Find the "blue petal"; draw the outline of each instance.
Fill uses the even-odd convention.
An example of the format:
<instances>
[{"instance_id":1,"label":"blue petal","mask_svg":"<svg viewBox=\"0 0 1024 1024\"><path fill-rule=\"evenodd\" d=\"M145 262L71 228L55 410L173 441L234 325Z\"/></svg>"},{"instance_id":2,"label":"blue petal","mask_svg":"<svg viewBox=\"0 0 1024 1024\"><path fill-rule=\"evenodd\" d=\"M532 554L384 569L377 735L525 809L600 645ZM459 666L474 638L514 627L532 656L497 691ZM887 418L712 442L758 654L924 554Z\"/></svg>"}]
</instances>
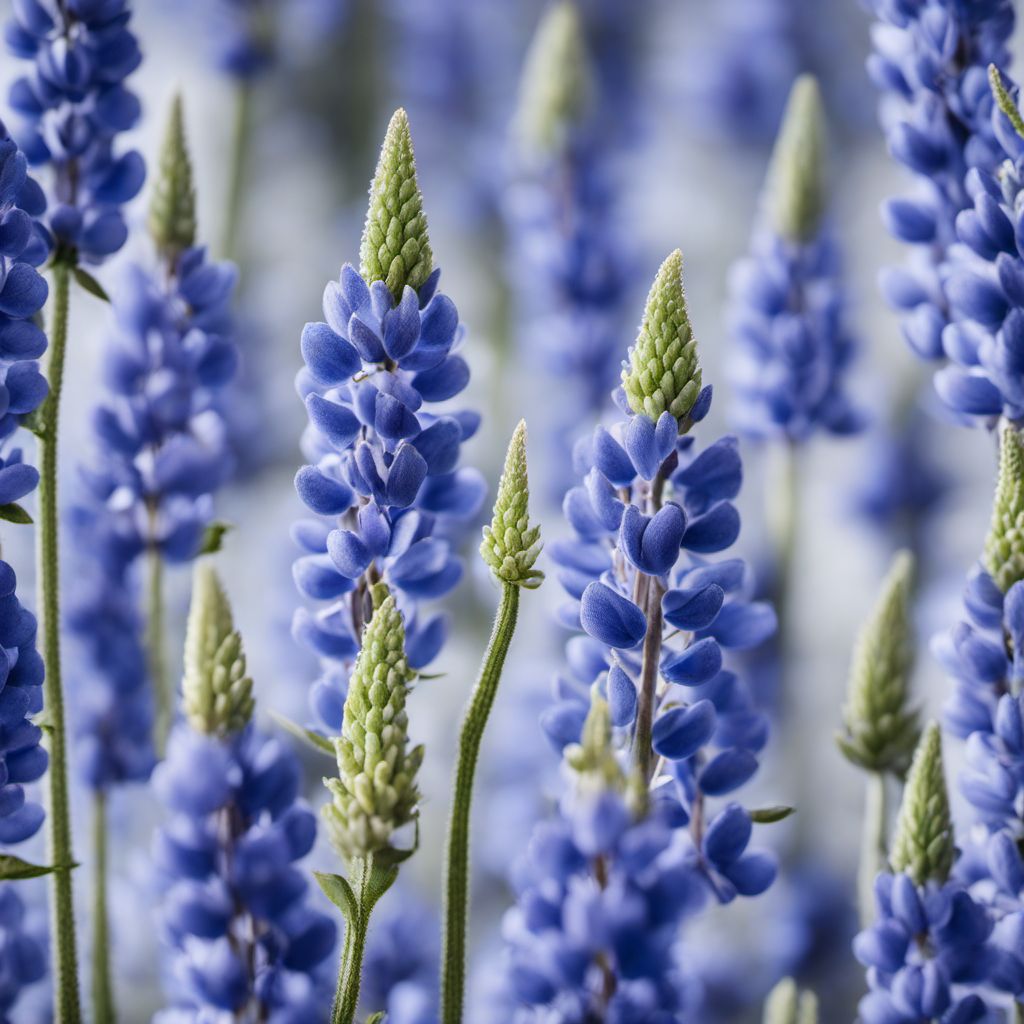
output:
<instances>
[{"instance_id":1,"label":"blue petal","mask_svg":"<svg viewBox=\"0 0 1024 1024\"><path fill-rule=\"evenodd\" d=\"M603 583L595 581L586 588L581 600L580 618L583 628L589 635L611 647L622 649L630 649L637 646L644 638L647 626L646 618L638 606Z\"/></svg>"}]
</instances>

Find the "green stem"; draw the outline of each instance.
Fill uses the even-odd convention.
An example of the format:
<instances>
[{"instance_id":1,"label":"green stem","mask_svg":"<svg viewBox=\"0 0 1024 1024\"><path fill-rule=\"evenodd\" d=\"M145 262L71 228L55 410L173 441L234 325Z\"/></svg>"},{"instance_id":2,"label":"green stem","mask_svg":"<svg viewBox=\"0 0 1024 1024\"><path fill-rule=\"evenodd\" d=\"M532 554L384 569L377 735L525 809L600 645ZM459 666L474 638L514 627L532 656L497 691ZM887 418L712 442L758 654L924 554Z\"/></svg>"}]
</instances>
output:
<instances>
[{"instance_id":1,"label":"green stem","mask_svg":"<svg viewBox=\"0 0 1024 1024\"><path fill-rule=\"evenodd\" d=\"M443 944L441 963L441 1019L444 1024L460 1024L463 1014L466 956L466 938L469 909L469 848L471 805L474 776L485 726L493 705L517 620L519 600L519 586L504 582L500 602L478 680L462 722L447 839L445 870Z\"/></svg>"},{"instance_id":2,"label":"green stem","mask_svg":"<svg viewBox=\"0 0 1024 1024\"><path fill-rule=\"evenodd\" d=\"M54 264L53 310L48 367L49 393L39 413L39 524L37 542L40 624L45 671L44 694L50 736L48 854L54 869L50 878L51 936L55 1019L65 1024L77 1024L81 1021L72 880L73 857L67 773L67 755L60 653L60 632L58 505L58 428L68 326L69 293L71 265L62 261Z\"/></svg>"},{"instance_id":3,"label":"green stem","mask_svg":"<svg viewBox=\"0 0 1024 1024\"><path fill-rule=\"evenodd\" d=\"M797 446L794 442L788 441L776 447L776 460L768 497L768 520L773 542L776 572L775 605L779 623L779 638L780 656L784 655L788 640L788 615L796 550L796 539L799 526L799 462Z\"/></svg>"},{"instance_id":4,"label":"green stem","mask_svg":"<svg viewBox=\"0 0 1024 1024\"><path fill-rule=\"evenodd\" d=\"M332 1024L353 1024L358 1006L365 946L370 914L376 901L371 891L371 877L373 869L373 855L352 858L349 864L349 878L357 900L354 915L347 923L337 986L331 1017Z\"/></svg>"},{"instance_id":5,"label":"green stem","mask_svg":"<svg viewBox=\"0 0 1024 1024\"><path fill-rule=\"evenodd\" d=\"M662 601L664 589L659 581L653 577L643 576L642 600L640 605L647 619L647 629L643 644L640 681L633 743L634 760L639 777L646 785L652 777L653 761L652 733L662 646Z\"/></svg>"},{"instance_id":6,"label":"green stem","mask_svg":"<svg viewBox=\"0 0 1024 1024\"><path fill-rule=\"evenodd\" d=\"M1024 1004L1019 1001L1015 1000L1012 1007L1010 1020L1012 1024L1024 1024Z\"/></svg>"},{"instance_id":7,"label":"green stem","mask_svg":"<svg viewBox=\"0 0 1024 1024\"><path fill-rule=\"evenodd\" d=\"M886 780L884 774L879 772L869 772L867 781L861 852L858 873L858 899L861 927L869 927L874 919L874 882L879 872L884 870L888 856L888 814Z\"/></svg>"},{"instance_id":8,"label":"green stem","mask_svg":"<svg viewBox=\"0 0 1024 1024\"><path fill-rule=\"evenodd\" d=\"M94 796L94 819L93 823L94 853L92 992L94 1024L112 1024L116 1019L116 1015L110 967L110 943L107 889L107 798L105 792L98 790Z\"/></svg>"},{"instance_id":9,"label":"green stem","mask_svg":"<svg viewBox=\"0 0 1024 1024\"><path fill-rule=\"evenodd\" d=\"M221 247L222 257L235 260L244 194L245 175L252 121L252 86L244 81L237 85L235 92L235 107L230 155L228 189L225 206L226 216Z\"/></svg>"},{"instance_id":10,"label":"green stem","mask_svg":"<svg viewBox=\"0 0 1024 1024\"><path fill-rule=\"evenodd\" d=\"M164 644L165 620L163 590L163 560L158 548L151 546L148 553L148 581L146 643L148 666L157 704L154 739L156 750L162 755L173 719L174 707L174 695L166 668L166 661Z\"/></svg>"}]
</instances>

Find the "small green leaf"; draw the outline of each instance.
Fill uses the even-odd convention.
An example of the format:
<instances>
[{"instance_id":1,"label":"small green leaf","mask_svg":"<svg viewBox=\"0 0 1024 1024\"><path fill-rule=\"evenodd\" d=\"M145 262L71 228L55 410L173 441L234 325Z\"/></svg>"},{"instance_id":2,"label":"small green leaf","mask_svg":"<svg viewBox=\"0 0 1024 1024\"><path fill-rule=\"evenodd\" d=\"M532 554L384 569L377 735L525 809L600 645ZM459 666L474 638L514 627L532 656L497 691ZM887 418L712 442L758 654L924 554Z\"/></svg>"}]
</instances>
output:
<instances>
[{"instance_id":1,"label":"small green leaf","mask_svg":"<svg viewBox=\"0 0 1024 1024\"><path fill-rule=\"evenodd\" d=\"M385 1017L385 1011L378 1011L370 1016L366 1021L365 1024L383 1024Z\"/></svg>"},{"instance_id":2,"label":"small green leaf","mask_svg":"<svg viewBox=\"0 0 1024 1024\"><path fill-rule=\"evenodd\" d=\"M430 681L444 678L449 674L445 672L429 673L416 672L416 679L419 680Z\"/></svg>"},{"instance_id":3,"label":"small green leaf","mask_svg":"<svg viewBox=\"0 0 1024 1024\"><path fill-rule=\"evenodd\" d=\"M76 265L73 269L73 275L77 283L87 292L99 299L110 304L110 297L100 283L90 274L81 267Z\"/></svg>"},{"instance_id":4,"label":"small green leaf","mask_svg":"<svg viewBox=\"0 0 1024 1024\"><path fill-rule=\"evenodd\" d=\"M329 738L314 731L306 728L271 710L270 715L281 728L313 748L328 755L333 759L336 755L334 744Z\"/></svg>"},{"instance_id":5,"label":"small green leaf","mask_svg":"<svg viewBox=\"0 0 1024 1024\"><path fill-rule=\"evenodd\" d=\"M762 824L769 824L779 822L786 819L796 812L796 808L784 805L777 805L749 811L752 822Z\"/></svg>"},{"instance_id":6,"label":"small green leaf","mask_svg":"<svg viewBox=\"0 0 1024 1024\"><path fill-rule=\"evenodd\" d=\"M40 877L52 873L58 869L54 866L36 865L9 854L0 855L0 880L19 880Z\"/></svg>"},{"instance_id":7,"label":"small green leaf","mask_svg":"<svg viewBox=\"0 0 1024 1024\"><path fill-rule=\"evenodd\" d=\"M23 525L33 524L33 520L29 513L20 505L14 502L0 505L0 519L13 523Z\"/></svg>"},{"instance_id":8,"label":"small green leaf","mask_svg":"<svg viewBox=\"0 0 1024 1024\"><path fill-rule=\"evenodd\" d=\"M214 520L206 526L200 544L199 555L207 555L214 554L221 550L224 536L234 528L233 524L220 520Z\"/></svg>"},{"instance_id":9,"label":"small green leaf","mask_svg":"<svg viewBox=\"0 0 1024 1024\"><path fill-rule=\"evenodd\" d=\"M313 871L318 883L325 894L342 912L346 920L351 923L357 919L359 910L355 894L348 882L342 875Z\"/></svg>"}]
</instances>

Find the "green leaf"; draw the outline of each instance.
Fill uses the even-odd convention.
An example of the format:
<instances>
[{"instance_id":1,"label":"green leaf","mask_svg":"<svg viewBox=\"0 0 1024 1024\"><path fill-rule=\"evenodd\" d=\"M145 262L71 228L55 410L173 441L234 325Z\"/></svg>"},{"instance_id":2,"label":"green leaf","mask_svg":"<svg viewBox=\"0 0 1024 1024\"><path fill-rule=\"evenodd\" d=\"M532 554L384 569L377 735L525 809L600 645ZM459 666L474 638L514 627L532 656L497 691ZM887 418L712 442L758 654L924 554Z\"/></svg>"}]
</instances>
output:
<instances>
[{"instance_id":1,"label":"green leaf","mask_svg":"<svg viewBox=\"0 0 1024 1024\"><path fill-rule=\"evenodd\" d=\"M40 877L52 873L58 869L54 866L36 865L9 854L0 855L0 880L19 880Z\"/></svg>"},{"instance_id":2,"label":"green leaf","mask_svg":"<svg viewBox=\"0 0 1024 1024\"><path fill-rule=\"evenodd\" d=\"M370 1016L366 1021L365 1024L383 1024L385 1017L385 1011L378 1011Z\"/></svg>"},{"instance_id":3,"label":"green leaf","mask_svg":"<svg viewBox=\"0 0 1024 1024\"><path fill-rule=\"evenodd\" d=\"M29 513L20 505L12 502L4 505L0 505L0 519L13 523L23 525L33 524L33 520Z\"/></svg>"},{"instance_id":4,"label":"green leaf","mask_svg":"<svg viewBox=\"0 0 1024 1024\"><path fill-rule=\"evenodd\" d=\"M445 672L429 673L416 672L416 679L419 680L430 681L444 678L449 674Z\"/></svg>"},{"instance_id":5,"label":"green leaf","mask_svg":"<svg viewBox=\"0 0 1024 1024\"><path fill-rule=\"evenodd\" d=\"M100 283L90 274L81 267L76 265L73 269L73 275L77 283L87 292L99 299L110 304L110 297Z\"/></svg>"},{"instance_id":6,"label":"green leaf","mask_svg":"<svg viewBox=\"0 0 1024 1024\"><path fill-rule=\"evenodd\" d=\"M318 883L325 894L342 912L346 920L351 923L357 920L359 911L357 899L347 880L342 875L313 871Z\"/></svg>"},{"instance_id":7,"label":"green leaf","mask_svg":"<svg viewBox=\"0 0 1024 1024\"><path fill-rule=\"evenodd\" d=\"M271 710L270 715L279 726L293 736L315 749L333 758L337 757L335 748L331 739L312 730L306 728Z\"/></svg>"},{"instance_id":8,"label":"green leaf","mask_svg":"<svg viewBox=\"0 0 1024 1024\"><path fill-rule=\"evenodd\" d=\"M762 824L769 824L778 822L786 819L796 812L796 808L784 805L776 805L749 811L752 822Z\"/></svg>"},{"instance_id":9,"label":"green leaf","mask_svg":"<svg viewBox=\"0 0 1024 1024\"><path fill-rule=\"evenodd\" d=\"M224 536L234 528L233 524L220 520L215 520L206 526L202 538L199 550L199 555L207 555L214 554L221 550Z\"/></svg>"}]
</instances>

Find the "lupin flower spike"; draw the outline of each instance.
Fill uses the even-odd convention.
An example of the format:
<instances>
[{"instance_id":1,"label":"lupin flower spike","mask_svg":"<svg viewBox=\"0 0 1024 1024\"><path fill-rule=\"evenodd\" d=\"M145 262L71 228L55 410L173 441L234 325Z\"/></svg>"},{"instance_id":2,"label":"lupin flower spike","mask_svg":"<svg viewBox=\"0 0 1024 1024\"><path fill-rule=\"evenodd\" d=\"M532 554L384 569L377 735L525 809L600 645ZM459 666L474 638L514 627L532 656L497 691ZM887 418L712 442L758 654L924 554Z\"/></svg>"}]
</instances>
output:
<instances>
[{"instance_id":1,"label":"lupin flower spike","mask_svg":"<svg viewBox=\"0 0 1024 1024\"><path fill-rule=\"evenodd\" d=\"M780 235L794 242L807 242L817 236L825 207L824 176L825 121L818 81L811 75L805 74L796 81L790 94L780 132L773 152L767 195L767 200L773 226Z\"/></svg>"},{"instance_id":2,"label":"lupin flower spike","mask_svg":"<svg viewBox=\"0 0 1024 1024\"><path fill-rule=\"evenodd\" d=\"M368 284L378 280L384 281L396 301L400 300L406 285L418 290L427 280L433 270L433 258L427 231L427 223L417 178L409 122L405 110L400 108L393 114L387 130L370 190L370 200L360 248L360 275Z\"/></svg>"},{"instance_id":3,"label":"lupin flower spike","mask_svg":"<svg viewBox=\"0 0 1024 1024\"><path fill-rule=\"evenodd\" d=\"M520 588L533 589L540 585L544 575L533 567L540 550L539 527L530 525L525 421L519 422L510 441L493 511L492 525L484 528L480 553L502 586L502 596L476 684L462 722L449 820L445 865L445 889L441 986L441 1019L444 1024L461 1024L465 983L466 936L469 913L469 840L473 784L484 731L495 699L517 620Z\"/></svg>"},{"instance_id":4,"label":"lupin flower spike","mask_svg":"<svg viewBox=\"0 0 1024 1024\"><path fill-rule=\"evenodd\" d=\"M943 767L941 733L937 723L930 722L915 752L900 810L890 861L894 871L905 872L919 886L932 879L942 885L948 878L955 858L952 821Z\"/></svg>"},{"instance_id":5,"label":"lupin flower spike","mask_svg":"<svg viewBox=\"0 0 1024 1024\"><path fill-rule=\"evenodd\" d=\"M405 635L403 621L392 596L387 596L379 605L364 632L362 648L351 677L345 705L342 734L334 740L339 776L324 781L334 800L322 809L332 843L344 859L369 856L390 847L393 832L417 818L419 797L415 777L423 756L423 747L408 748L406 699L414 674L405 657ZM383 588L379 584L374 595L377 599Z\"/></svg>"},{"instance_id":6,"label":"lupin flower spike","mask_svg":"<svg viewBox=\"0 0 1024 1024\"><path fill-rule=\"evenodd\" d=\"M868 771L881 773L888 772L901 777L906 771L919 736L918 711L909 706L909 689L914 660L914 642L910 605L914 560L908 551L897 555L884 582L873 612L860 633L852 664L847 705L844 710L844 731L837 736L837 742L847 759Z\"/></svg>"},{"instance_id":7,"label":"lupin flower spike","mask_svg":"<svg viewBox=\"0 0 1024 1024\"><path fill-rule=\"evenodd\" d=\"M696 343L688 316L682 280L682 254L678 249L669 255L660 268L649 293L637 341L630 350L628 362L623 368L622 383L629 406L636 413L643 413L655 421L667 410L680 422L680 432L687 430L686 417L693 407L701 388L701 376Z\"/></svg>"},{"instance_id":8,"label":"lupin flower spike","mask_svg":"<svg viewBox=\"0 0 1024 1024\"><path fill-rule=\"evenodd\" d=\"M186 142L181 97L177 93L172 102L150 206L148 224L151 236L159 250L172 258L194 244L197 226L195 196L191 163Z\"/></svg>"},{"instance_id":9,"label":"lupin flower spike","mask_svg":"<svg viewBox=\"0 0 1024 1024\"><path fill-rule=\"evenodd\" d=\"M1016 429L1005 423L1000 434L999 471L991 525L985 542L983 564L1002 592L1007 592L1014 583L1024 579L1024 442Z\"/></svg>"},{"instance_id":10,"label":"lupin flower spike","mask_svg":"<svg viewBox=\"0 0 1024 1024\"><path fill-rule=\"evenodd\" d=\"M818 1024L818 1000L814 993L808 990L800 991L794 980L788 977L781 980L770 992L765 1003L762 1024Z\"/></svg>"},{"instance_id":11,"label":"lupin flower spike","mask_svg":"<svg viewBox=\"0 0 1024 1024\"><path fill-rule=\"evenodd\" d=\"M571 128L586 115L592 91L591 72L579 12L572 0L562 0L551 7L541 21L526 56L516 114L515 130L524 147L532 153L546 156L565 148Z\"/></svg>"},{"instance_id":12,"label":"lupin flower spike","mask_svg":"<svg viewBox=\"0 0 1024 1024\"><path fill-rule=\"evenodd\" d=\"M231 608L216 572L209 565L197 564L194 575L193 592L185 643L184 672L182 688L185 713L193 729L200 734L224 736L240 732L251 719L254 707L251 678L247 673L245 655L240 634L235 628Z\"/></svg>"},{"instance_id":13,"label":"lupin flower spike","mask_svg":"<svg viewBox=\"0 0 1024 1024\"><path fill-rule=\"evenodd\" d=\"M539 526L531 526L528 512L529 490L526 454L526 423L521 420L515 430L508 449L490 525L484 527L480 553L493 573L500 581L532 589L539 586L545 575L533 567L541 550Z\"/></svg>"}]
</instances>

